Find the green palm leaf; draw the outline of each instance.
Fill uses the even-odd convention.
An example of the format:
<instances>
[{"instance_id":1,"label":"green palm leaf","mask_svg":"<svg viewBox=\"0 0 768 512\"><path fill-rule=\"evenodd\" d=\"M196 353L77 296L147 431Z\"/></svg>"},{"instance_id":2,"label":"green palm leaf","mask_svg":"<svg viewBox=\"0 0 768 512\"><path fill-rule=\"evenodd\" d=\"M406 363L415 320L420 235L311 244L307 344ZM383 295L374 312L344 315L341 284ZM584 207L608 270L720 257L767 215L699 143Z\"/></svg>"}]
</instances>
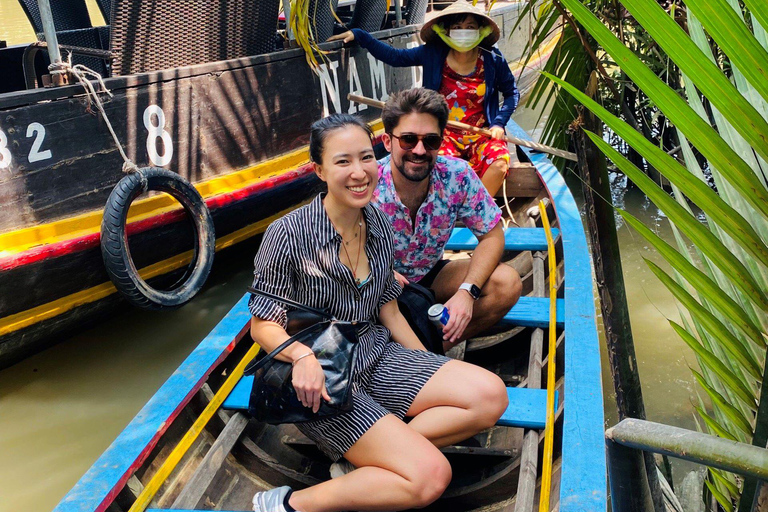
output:
<instances>
[{"instance_id":1,"label":"green palm leaf","mask_svg":"<svg viewBox=\"0 0 768 512\"><path fill-rule=\"evenodd\" d=\"M756 398L753 392L729 369L724 365L722 361L709 351L697 340L680 325L673 321L669 321L670 324L677 333L689 347L693 350L703 363L713 371L732 391L744 404L752 410L756 409Z\"/></svg>"},{"instance_id":2,"label":"green palm leaf","mask_svg":"<svg viewBox=\"0 0 768 512\"><path fill-rule=\"evenodd\" d=\"M666 170L670 181L680 180L698 201L698 205L705 211L713 212L724 230L735 239L740 241L750 253L768 266L768 249L746 220L723 201L703 183L678 164L668 162L669 156L651 144L637 132L571 85L552 75L546 75L553 81L561 86L596 115L610 128L623 137L654 165L658 163L661 169ZM647 195L661 208L667 213L666 203L670 209L668 214L673 221L681 225L685 224L685 234L691 237L696 236L692 231L696 231L699 239L705 237L718 246L717 251L720 258L716 263L725 273L731 268L750 281L742 283L744 291L764 310L768 310L768 299L742 263L720 242L705 228L672 199L640 170L604 141L592 133L586 132L590 139ZM660 158L658 151L665 155Z\"/></svg>"},{"instance_id":3,"label":"green palm leaf","mask_svg":"<svg viewBox=\"0 0 768 512\"><path fill-rule=\"evenodd\" d=\"M768 124L751 104L743 97L715 63L711 62L676 22L657 2L651 3L641 0L624 0L624 4L655 40L667 53L687 76L689 76L702 92L742 135L764 158L768 158L768 141L760 135L768 132ZM707 0L686 3L702 21L699 15L699 9L694 9L692 4L704 4L713 5L721 2L719 15L730 19L718 25L725 32L729 26L728 37L746 37L738 28L745 30L754 44L748 49L755 51L755 45L768 63L768 57L731 8L721 0ZM761 78L761 87L768 95L768 77ZM704 12L709 13L709 8L701 8Z\"/></svg>"},{"instance_id":4,"label":"green palm leaf","mask_svg":"<svg viewBox=\"0 0 768 512\"><path fill-rule=\"evenodd\" d=\"M721 427L715 419L708 415L702 407L698 406L694 406L694 408L705 423L710 429L713 432L720 437L734 441L738 441L735 437L726 430Z\"/></svg>"},{"instance_id":5,"label":"green palm leaf","mask_svg":"<svg viewBox=\"0 0 768 512\"><path fill-rule=\"evenodd\" d=\"M713 314L708 311L659 267L650 260L645 259L646 263L663 284L669 289L678 301L682 303L696 321L700 322L705 329L715 337L724 349L744 366L750 375L759 380L762 375L760 365L752 356L747 349Z\"/></svg>"},{"instance_id":6,"label":"green palm leaf","mask_svg":"<svg viewBox=\"0 0 768 512\"><path fill-rule=\"evenodd\" d=\"M753 430L747 418L737 409L727 402L727 399L725 398L707 383L707 379L691 367L691 371L696 377L697 381L707 393L714 404L743 432L750 437L753 435Z\"/></svg>"},{"instance_id":7,"label":"green palm leaf","mask_svg":"<svg viewBox=\"0 0 768 512\"><path fill-rule=\"evenodd\" d=\"M602 24L600 20L576 0L562 0L574 16L613 57L617 65L639 86L667 117L672 122L686 134L690 140L713 165L722 170L723 174L754 208L768 218L768 192L751 169L733 149L729 147L711 126L692 112L690 108L678 94L656 76Z\"/></svg>"},{"instance_id":8,"label":"green palm leaf","mask_svg":"<svg viewBox=\"0 0 768 512\"><path fill-rule=\"evenodd\" d=\"M752 86L757 90L764 99L768 102L768 55L741 18L725 0L687 0L686 5L696 16L721 49L739 69ZM768 130L763 130L755 135L765 135ZM714 104L714 99L705 93ZM763 146L768 142L763 138Z\"/></svg>"},{"instance_id":9,"label":"green palm leaf","mask_svg":"<svg viewBox=\"0 0 768 512\"><path fill-rule=\"evenodd\" d=\"M653 166L673 183L686 192L687 197L696 204L712 218L717 218L720 226L756 258L768 267L768 248L746 219L729 205L701 180L692 174L665 152L654 145L631 127L590 99L585 95L579 94L577 98L629 144L633 147ZM563 84L561 80L551 77L558 83Z\"/></svg>"},{"instance_id":10,"label":"green palm leaf","mask_svg":"<svg viewBox=\"0 0 768 512\"><path fill-rule=\"evenodd\" d=\"M758 20L758 21L762 27L768 28L768 12L765 7L764 0L744 0L744 3L750 11L753 17Z\"/></svg>"},{"instance_id":11,"label":"green palm leaf","mask_svg":"<svg viewBox=\"0 0 768 512\"><path fill-rule=\"evenodd\" d=\"M768 299L741 262L704 226L671 198L642 172L603 140L590 132L585 132L598 147L608 157L660 208L666 213L670 220L676 223L697 246L723 273L731 278L734 284L764 310L768 309ZM569 89L569 92L581 100L582 94Z\"/></svg>"},{"instance_id":12,"label":"green palm leaf","mask_svg":"<svg viewBox=\"0 0 768 512\"><path fill-rule=\"evenodd\" d=\"M623 210L617 209L620 215L662 255L697 291L725 317L730 319L734 325L760 346L766 346L766 341L759 328L750 319L746 312L706 274L697 268L679 252L652 231L634 216Z\"/></svg>"},{"instance_id":13,"label":"green palm leaf","mask_svg":"<svg viewBox=\"0 0 768 512\"><path fill-rule=\"evenodd\" d=\"M709 481L705 479L704 483L712 494L724 510L730 510L733 508L733 504L730 499L723 494ZM712 474L711 470L709 474Z\"/></svg>"}]
</instances>

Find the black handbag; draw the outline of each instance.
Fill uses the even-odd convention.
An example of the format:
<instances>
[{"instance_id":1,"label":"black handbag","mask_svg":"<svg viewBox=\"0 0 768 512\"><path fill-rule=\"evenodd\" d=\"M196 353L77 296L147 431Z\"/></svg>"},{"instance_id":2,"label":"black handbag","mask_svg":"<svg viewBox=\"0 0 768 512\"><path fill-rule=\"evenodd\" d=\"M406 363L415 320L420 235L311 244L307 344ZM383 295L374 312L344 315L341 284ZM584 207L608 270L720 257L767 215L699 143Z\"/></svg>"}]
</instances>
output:
<instances>
[{"instance_id":1,"label":"black handbag","mask_svg":"<svg viewBox=\"0 0 768 512\"><path fill-rule=\"evenodd\" d=\"M429 319L428 310L435 302L435 298L431 290L416 283L408 283L397 300L399 309L417 336L428 351L438 354L444 355L442 331L437 328Z\"/></svg>"},{"instance_id":2,"label":"black handbag","mask_svg":"<svg viewBox=\"0 0 768 512\"><path fill-rule=\"evenodd\" d=\"M249 403L249 413L258 420L270 424L299 423L337 415L352 410L352 369L355 363L358 343L358 330L368 322L348 322L338 320L326 312L265 292L249 288L251 293L263 296L297 309L289 313L289 334L302 327L305 327L268 354L251 362L245 370L245 375L255 375ZM325 385L331 400L322 400L317 414L300 402L292 385L292 364L276 360L275 356L295 342L302 343L311 348L321 365L325 375Z\"/></svg>"}]
</instances>

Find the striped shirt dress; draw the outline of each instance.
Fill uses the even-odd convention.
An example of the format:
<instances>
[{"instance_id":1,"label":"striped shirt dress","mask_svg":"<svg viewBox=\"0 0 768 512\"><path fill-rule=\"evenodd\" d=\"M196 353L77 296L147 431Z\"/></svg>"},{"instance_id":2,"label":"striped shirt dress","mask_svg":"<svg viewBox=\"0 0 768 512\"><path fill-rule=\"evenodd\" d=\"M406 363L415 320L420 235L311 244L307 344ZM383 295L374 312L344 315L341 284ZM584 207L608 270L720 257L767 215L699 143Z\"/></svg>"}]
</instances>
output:
<instances>
[{"instance_id":1,"label":"striped shirt dress","mask_svg":"<svg viewBox=\"0 0 768 512\"><path fill-rule=\"evenodd\" d=\"M383 213L370 204L363 209L367 232L364 249L369 260L370 278L358 288L349 268L342 264L339 258L341 239L326 214L320 194L310 203L273 222L267 229L254 262L254 288L293 300L308 306L325 310L340 320L368 322L371 328L362 330L352 379L353 410L336 416L298 424L298 428L334 461L340 459L374 423L389 413L403 419L416 396L430 378L449 359L429 352L408 349L391 339L389 330L377 321L381 306L398 297L403 289L393 276L393 229ZM250 312L258 318L275 322L286 328L287 323L286 308L265 297L252 295L249 304Z\"/></svg>"}]
</instances>

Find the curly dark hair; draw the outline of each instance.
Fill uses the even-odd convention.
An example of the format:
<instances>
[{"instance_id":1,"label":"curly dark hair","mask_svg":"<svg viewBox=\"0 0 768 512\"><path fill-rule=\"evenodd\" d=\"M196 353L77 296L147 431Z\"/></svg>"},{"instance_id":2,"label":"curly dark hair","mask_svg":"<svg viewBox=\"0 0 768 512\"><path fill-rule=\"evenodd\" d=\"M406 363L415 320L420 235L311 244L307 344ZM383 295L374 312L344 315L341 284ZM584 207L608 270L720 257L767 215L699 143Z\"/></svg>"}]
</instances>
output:
<instances>
[{"instance_id":1,"label":"curly dark hair","mask_svg":"<svg viewBox=\"0 0 768 512\"><path fill-rule=\"evenodd\" d=\"M399 123L401 117L413 113L424 113L433 115L437 120L441 134L447 125L449 110L445 98L436 91L423 88L414 88L391 94L385 104L381 116L386 133L391 133Z\"/></svg>"}]
</instances>

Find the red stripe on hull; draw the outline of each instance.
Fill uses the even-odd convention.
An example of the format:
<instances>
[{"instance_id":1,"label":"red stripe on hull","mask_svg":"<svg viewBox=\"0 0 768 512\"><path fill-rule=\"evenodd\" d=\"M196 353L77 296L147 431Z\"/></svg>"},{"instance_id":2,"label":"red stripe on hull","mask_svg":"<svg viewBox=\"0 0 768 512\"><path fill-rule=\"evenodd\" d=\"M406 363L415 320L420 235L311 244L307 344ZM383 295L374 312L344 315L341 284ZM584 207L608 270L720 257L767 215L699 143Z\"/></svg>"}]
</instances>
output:
<instances>
[{"instance_id":1,"label":"red stripe on hull","mask_svg":"<svg viewBox=\"0 0 768 512\"><path fill-rule=\"evenodd\" d=\"M96 232L52 244L35 247L21 253L0 260L0 271L6 271L46 259L59 257L93 248L100 243L100 233ZM305 165L300 168L235 191L211 197L206 200L206 204L211 211L234 203L259 193L284 184L312 173L312 165ZM177 210L129 224L126 229L129 236L179 221L185 216L184 210Z\"/></svg>"}]
</instances>

